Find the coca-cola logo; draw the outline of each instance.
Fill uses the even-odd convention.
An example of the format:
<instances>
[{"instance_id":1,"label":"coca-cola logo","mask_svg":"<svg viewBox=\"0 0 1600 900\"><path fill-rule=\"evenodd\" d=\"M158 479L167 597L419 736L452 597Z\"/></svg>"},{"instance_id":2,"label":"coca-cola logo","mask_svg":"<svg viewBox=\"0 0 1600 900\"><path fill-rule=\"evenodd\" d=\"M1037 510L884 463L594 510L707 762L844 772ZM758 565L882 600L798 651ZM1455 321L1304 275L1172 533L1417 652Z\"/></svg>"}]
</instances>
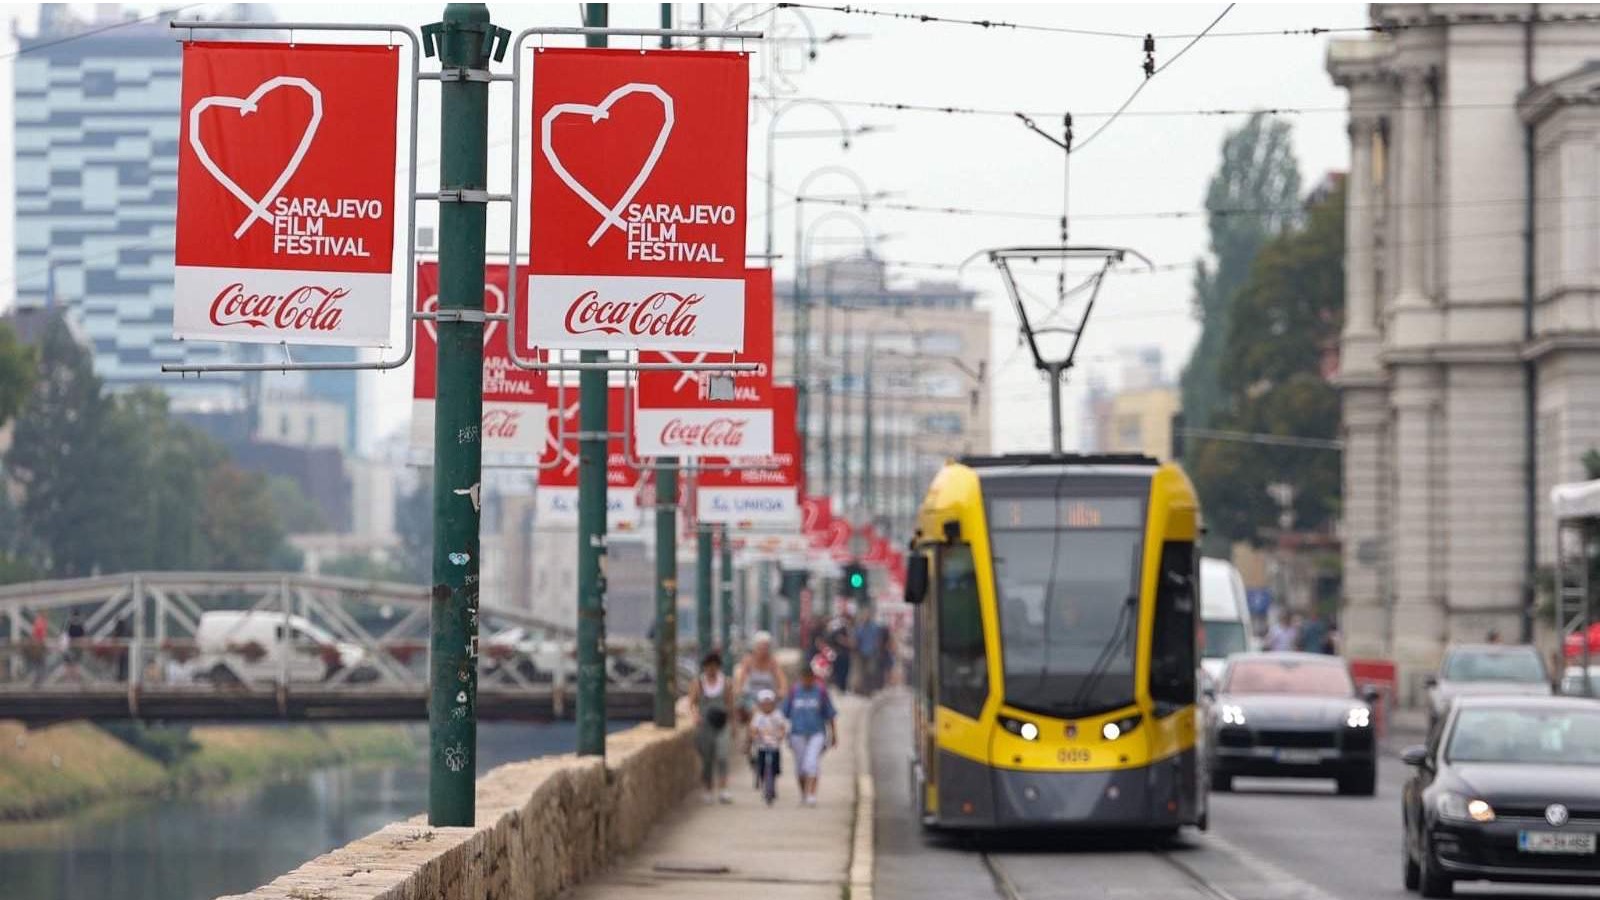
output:
<instances>
[{"instance_id":1,"label":"coca-cola logo","mask_svg":"<svg viewBox=\"0 0 1600 900\"><path fill-rule=\"evenodd\" d=\"M743 446L746 420L722 417L700 423L687 423L679 418L673 418L664 425L660 433L660 443L665 446L720 448L737 448Z\"/></svg>"},{"instance_id":2,"label":"coca-cola logo","mask_svg":"<svg viewBox=\"0 0 1600 900\"><path fill-rule=\"evenodd\" d=\"M521 412L504 409L488 409L483 412L482 423L482 432L485 439L493 438L510 440L516 438L520 424Z\"/></svg>"},{"instance_id":3,"label":"coca-cola logo","mask_svg":"<svg viewBox=\"0 0 1600 900\"><path fill-rule=\"evenodd\" d=\"M664 291L656 292L641 300L605 300L600 298L598 292L590 290L580 295L570 305L565 318L567 333L575 335L598 332L609 335L629 334L634 336L687 337L694 334L698 319L693 310L704 298L698 294L687 295Z\"/></svg>"},{"instance_id":4,"label":"coca-cola logo","mask_svg":"<svg viewBox=\"0 0 1600 900\"><path fill-rule=\"evenodd\" d=\"M210 319L213 324L222 327L244 324L254 328L270 327L278 330L299 331L336 331L341 327L343 310L341 302L350 292L345 288L330 288L314 285L302 285L282 294L249 293L242 283L236 282L225 286L215 297L210 309Z\"/></svg>"}]
</instances>

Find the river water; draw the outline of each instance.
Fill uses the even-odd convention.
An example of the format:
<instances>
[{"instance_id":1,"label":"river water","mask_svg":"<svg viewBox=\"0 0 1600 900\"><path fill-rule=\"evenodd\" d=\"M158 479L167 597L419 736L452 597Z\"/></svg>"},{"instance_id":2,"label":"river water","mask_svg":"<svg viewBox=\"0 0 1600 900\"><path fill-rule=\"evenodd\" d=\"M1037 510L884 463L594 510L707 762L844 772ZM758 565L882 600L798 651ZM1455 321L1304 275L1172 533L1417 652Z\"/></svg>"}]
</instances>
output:
<instances>
[{"instance_id":1,"label":"river water","mask_svg":"<svg viewBox=\"0 0 1600 900\"><path fill-rule=\"evenodd\" d=\"M186 796L101 805L70 817L41 822L0 823L0 900L205 900L254 888L314 857L426 809L426 765L325 768L275 781L210 789ZM486 723L479 727L479 774L506 762L571 751L576 741L571 723L538 724ZM425 729L417 728L417 740L426 743Z\"/></svg>"}]
</instances>

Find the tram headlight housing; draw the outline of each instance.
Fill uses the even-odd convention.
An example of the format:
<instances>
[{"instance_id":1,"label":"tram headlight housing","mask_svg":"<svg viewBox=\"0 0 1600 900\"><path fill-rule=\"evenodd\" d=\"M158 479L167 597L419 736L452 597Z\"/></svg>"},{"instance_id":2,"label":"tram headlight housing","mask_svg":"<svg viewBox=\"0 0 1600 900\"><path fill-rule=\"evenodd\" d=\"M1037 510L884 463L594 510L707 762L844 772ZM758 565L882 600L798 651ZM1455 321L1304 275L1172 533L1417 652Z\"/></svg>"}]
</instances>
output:
<instances>
[{"instance_id":1,"label":"tram headlight housing","mask_svg":"<svg viewBox=\"0 0 1600 900\"><path fill-rule=\"evenodd\" d=\"M1246 724L1246 720L1245 713L1242 707L1236 704L1222 704L1220 712L1221 716L1221 720L1224 725L1242 725Z\"/></svg>"},{"instance_id":2,"label":"tram headlight housing","mask_svg":"<svg viewBox=\"0 0 1600 900\"><path fill-rule=\"evenodd\" d=\"M1101 729L1102 739L1109 741L1114 741L1133 731L1142 722L1142 715L1134 714L1120 719L1104 723Z\"/></svg>"},{"instance_id":3,"label":"tram headlight housing","mask_svg":"<svg viewBox=\"0 0 1600 900\"><path fill-rule=\"evenodd\" d=\"M1364 706L1351 708L1348 712L1345 724L1350 728L1365 728L1371 726L1371 710L1367 707Z\"/></svg>"},{"instance_id":4,"label":"tram headlight housing","mask_svg":"<svg viewBox=\"0 0 1600 900\"><path fill-rule=\"evenodd\" d=\"M1037 741L1040 735L1040 730L1037 724L1002 714L998 717L998 721L1003 729L1027 741Z\"/></svg>"}]
</instances>

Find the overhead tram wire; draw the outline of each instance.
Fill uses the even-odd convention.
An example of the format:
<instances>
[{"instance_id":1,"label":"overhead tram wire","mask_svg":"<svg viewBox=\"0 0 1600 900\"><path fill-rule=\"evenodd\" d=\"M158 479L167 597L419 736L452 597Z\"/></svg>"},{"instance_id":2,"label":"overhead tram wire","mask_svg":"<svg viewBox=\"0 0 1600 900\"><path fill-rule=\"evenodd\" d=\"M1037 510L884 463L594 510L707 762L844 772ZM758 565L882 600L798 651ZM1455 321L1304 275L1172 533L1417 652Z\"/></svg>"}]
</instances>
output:
<instances>
[{"instance_id":1,"label":"overhead tram wire","mask_svg":"<svg viewBox=\"0 0 1600 900\"><path fill-rule=\"evenodd\" d=\"M11 59L26 54L106 33L118 29L152 22L165 18L175 18L179 13L206 4L198 3L191 3L161 10L141 16L122 20L102 26L88 29L58 38L29 45L7 53L0 54L0 60Z\"/></svg>"},{"instance_id":2,"label":"overhead tram wire","mask_svg":"<svg viewBox=\"0 0 1600 900\"><path fill-rule=\"evenodd\" d=\"M1332 26L1311 25L1286 28L1243 29L1234 31L1188 33L1156 32L1131 32L984 19L969 19L916 12L893 11L854 6L839 6L793 2L779 2L775 9L798 9L904 21L919 24L970 26L993 31L1029 32L1140 41L1148 36L1158 40L1183 40L1206 36L1218 38L1307 37L1343 34L1391 34L1404 31L1448 27L1454 23L1443 20L1405 23ZM1557 14L1508 15L1471 21L1464 24L1523 26L1530 24L1589 24L1600 22L1600 13L1561 13Z\"/></svg>"},{"instance_id":3,"label":"overhead tram wire","mask_svg":"<svg viewBox=\"0 0 1600 900\"><path fill-rule=\"evenodd\" d=\"M1237 4L1229 3L1204 30L1194 36L1175 54L1153 70L1137 85L1116 111L1085 138L1069 150L1069 155L1081 152L1117 120L1152 81L1181 58L1220 23Z\"/></svg>"},{"instance_id":4,"label":"overhead tram wire","mask_svg":"<svg viewBox=\"0 0 1600 900\"><path fill-rule=\"evenodd\" d=\"M1224 117L1253 115L1257 113L1282 116L1323 114L1372 113L1386 113L1412 108L1408 105L1396 103L1385 105L1288 106L1278 105L1249 108L1232 108L1228 107L1183 109L1127 110L1121 114L1127 118L1196 117ZM939 114L953 116L987 117L1010 120L1022 115L1037 119L1060 119L1067 110L1025 110L887 101L837 99L799 96L786 99L822 102L841 107L904 113ZM1420 109L1460 111L1467 110L1498 111L1516 108L1516 103L1462 103L1423 104ZM1114 110L1072 111L1075 119L1095 119L1108 118L1116 114ZM778 98L755 96L757 102L771 102Z\"/></svg>"}]
</instances>

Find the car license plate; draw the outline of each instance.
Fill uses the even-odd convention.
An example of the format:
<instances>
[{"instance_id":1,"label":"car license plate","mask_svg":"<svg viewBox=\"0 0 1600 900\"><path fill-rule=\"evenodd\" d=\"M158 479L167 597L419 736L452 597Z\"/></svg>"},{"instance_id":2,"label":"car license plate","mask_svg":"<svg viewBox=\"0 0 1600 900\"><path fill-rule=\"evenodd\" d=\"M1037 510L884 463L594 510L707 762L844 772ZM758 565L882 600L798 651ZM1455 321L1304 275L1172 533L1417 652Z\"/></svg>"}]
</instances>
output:
<instances>
[{"instance_id":1,"label":"car license plate","mask_svg":"<svg viewBox=\"0 0 1600 900\"><path fill-rule=\"evenodd\" d=\"M1596 850L1596 835L1591 833L1536 831L1519 831L1518 846L1520 851L1528 853L1567 854L1594 854Z\"/></svg>"},{"instance_id":2,"label":"car license plate","mask_svg":"<svg viewBox=\"0 0 1600 900\"><path fill-rule=\"evenodd\" d=\"M1298 765L1313 765L1321 762L1321 755L1317 750L1294 749L1279 749L1276 758L1279 763Z\"/></svg>"}]
</instances>

